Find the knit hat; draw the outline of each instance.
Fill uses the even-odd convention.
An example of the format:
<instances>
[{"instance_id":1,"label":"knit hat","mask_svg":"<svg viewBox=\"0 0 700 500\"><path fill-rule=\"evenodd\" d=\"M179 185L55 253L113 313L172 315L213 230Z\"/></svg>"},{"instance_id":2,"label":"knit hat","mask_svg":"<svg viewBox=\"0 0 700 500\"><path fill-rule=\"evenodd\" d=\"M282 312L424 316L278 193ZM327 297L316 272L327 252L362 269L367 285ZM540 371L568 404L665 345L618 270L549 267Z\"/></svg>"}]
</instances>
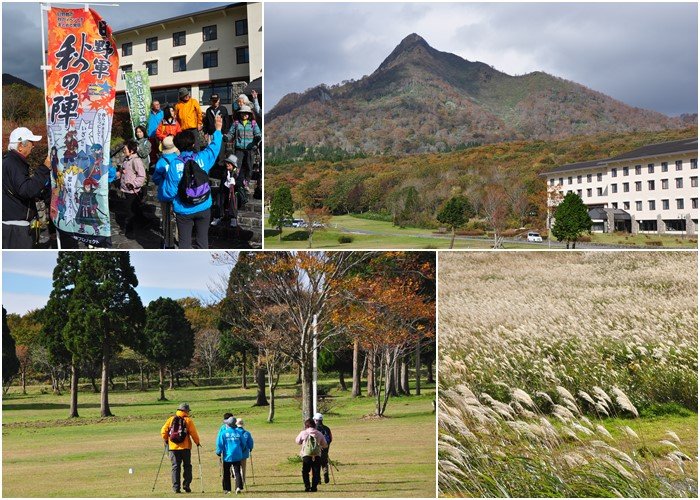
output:
<instances>
[{"instance_id":1,"label":"knit hat","mask_svg":"<svg viewBox=\"0 0 700 500\"><path fill-rule=\"evenodd\" d=\"M183 87L181 88L180 88L178 92L179 98L183 98L189 95L190 95L190 91L187 88Z\"/></svg>"},{"instance_id":2,"label":"knit hat","mask_svg":"<svg viewBox=\"0 0 700 500\"><path fill-rule=\"evenodd\" d=\"M182 403L178 406L178 410L190 412L190 407L188 403Z\"/></svg>"},{"instance_id":3,"label":"knit hat","mask_svg":"<svg viewBox=\"0 0 700 500\"><path fill-rule=\"evenodd\" d=\"M172 136L167 136L163 139L162 144L162 151L164 154L175 153L179 152L177 148L174 145L174 140Z\"/></svg>"},{"instance_id":4,"label":"knit hat","mask_svg":"<svg viewBox=\"0 0 700 500\"><path fill-rule=\"evenodd\" d=\"M235 167L239 166L238 165L238 159L236 155L232 154L231 154L223 161L229 163L230 163Z\"/></svg>"}]
</instances>

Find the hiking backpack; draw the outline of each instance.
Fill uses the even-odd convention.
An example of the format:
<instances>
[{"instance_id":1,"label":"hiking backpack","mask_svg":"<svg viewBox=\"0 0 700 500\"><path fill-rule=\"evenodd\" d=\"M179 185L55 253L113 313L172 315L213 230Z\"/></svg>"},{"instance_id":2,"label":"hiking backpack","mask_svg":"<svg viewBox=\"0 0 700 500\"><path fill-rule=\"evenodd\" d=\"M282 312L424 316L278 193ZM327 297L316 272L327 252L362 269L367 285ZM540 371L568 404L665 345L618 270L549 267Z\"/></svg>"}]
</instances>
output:
<instances>
[{"instance_id":1,"label":"hiking backpack","mask_svg":"<svg viewBox=\"0 0 700 500\"><path fill-rule=\"evenodd\" d=\"M302 456L321 456L321 449L316 438L313 434L309 434L304 441L302 449Z\"/></svg>"},{"instance_id":2,"label":"hiking backpack","mask_svg":"<svg viewBox=\"0 0 700 500\"><path fill-rule=\"evenodd\" d=\"M182 443L186 439L188 435L186 423L184 417L174 416L169 429L168 433L168 437L170 441L177 444Z\"/></svg>"},{"instance_id":3,"label":"hiking backpack","mask_svg":"<svg viewBox=\"0 0 700 500\"><path fill-rule=\"evenodd\" d=\"M211 189L209 182L209 176L191 156L181 159L184 163L184 171L178 185L178 197L183 204L193 206L202 203L208 199Z\"/></svg>"}]
</instances>

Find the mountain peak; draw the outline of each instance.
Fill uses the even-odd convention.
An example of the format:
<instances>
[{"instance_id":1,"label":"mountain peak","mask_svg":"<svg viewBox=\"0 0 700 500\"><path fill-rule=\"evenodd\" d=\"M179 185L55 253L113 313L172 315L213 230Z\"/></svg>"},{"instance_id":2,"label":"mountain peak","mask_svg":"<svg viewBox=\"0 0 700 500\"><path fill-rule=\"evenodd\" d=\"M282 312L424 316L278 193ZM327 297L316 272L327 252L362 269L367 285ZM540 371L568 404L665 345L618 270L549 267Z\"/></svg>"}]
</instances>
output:
<instances>
[{"instance_id":1,"label":"mountain peak","mask_svg":"<svg viewBox=\"0 0 700 500\"><path fill-rule=\"evenodd\" d=\"M422 49L426 51L430 51L433 50L427 42L420 35L413 33L404 38L399 44L383 62L377 70L381 70L390 67L392 63L398 60L404 55Z\"/></svg>"},{"instance_id":2,"label":"mountain peak","mask_svg":"<svg viewBox=\"0 0 700 500\"><path fill-rule=\"evenodd\" d=\"M408 49L418 45L429 47L428 43L419 34L413 33L405 37L400 43L397 47L398 48Z\"/></svg>"}]
</instances>

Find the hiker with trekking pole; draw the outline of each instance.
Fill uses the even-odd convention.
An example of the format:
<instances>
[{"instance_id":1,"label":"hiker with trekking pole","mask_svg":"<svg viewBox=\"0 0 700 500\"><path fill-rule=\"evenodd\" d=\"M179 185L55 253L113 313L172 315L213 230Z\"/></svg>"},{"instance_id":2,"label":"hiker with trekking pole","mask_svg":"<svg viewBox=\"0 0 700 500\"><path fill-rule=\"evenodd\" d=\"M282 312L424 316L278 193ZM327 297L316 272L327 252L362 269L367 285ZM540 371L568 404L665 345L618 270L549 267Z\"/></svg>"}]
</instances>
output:
<instances>
[{"instance_id":1,"label":"hiker with trekking pole","mask_svg":"<svg viewBox=\"0 0 700 500\"><path fill-rule=\"evenodd\" d=\"M231 471L232 467L235 477L235 491L237 495L243 491L243 481L241 473L241 461L243 453L242 434L236 427L236 421L235 417L231 416L224 421L225 426L220 429L216 441L216 455L220 457L223 461L222 482L223 490L225 494L231 494Z\"/></svg>"},{"instance_id":2,"label":"hiker with trekking pole","mask_svg":"<svg viewBox=\"0 0 700 500\"><path fill-rule=\"evenodd\" d=\"M316 429L323 434L328 446L322 450L321 459L321 467L323 471L323 475L324 483L329 484L329 450L332 439L332 433L330 428L323 423L323 415L320 413L316 413L313 418L316 425Z\"/></svg>"},{"instance_id":3,"label":"hiker with trekking pole","mask_svg":"<svg viewBox=\"0 0 700 500\"><path fill-rule=\"evenodd\" d=\"M192 440L196 444L198 453L199 461L200 483L204 492L201 462L201 456L199 455L200 439L193 420L189 415L191 409L187 403L181 403L178 408L175 415L168 418L161 430L161 435L169 452L172 468L172 488L175 493L181 493L180 470L183 469L182 482L182 488L186 493L191 493L192 471L191 456Z\"/></svg>"},{"instance_id":4,"label":"hiker with trekking pole","mask_svg":"<svg viewBox=\"0 0 700 500\"><path fill-rule=\"evenodd\" d=\"M300 432L296 438L296 443L302 446L300 453L302 460L302 476L304 483L306 492L316 492L318 484L320 483L321 461L322 450L328 447L326 440L322 433L316 429L316 425L313 419L307 419L304 423L305 429ZM309 471L312 476L310 483L309 478Z\"/></svg>"},{"instance_id":5,"label":"hiker with trekking pole","mask_svg":"<svg viewBox=\"0 0 700 500\"><path fill-rule=\"evenodd\" d=\"M244 428L244 422L242 418L238 418L236 423L237 431L241 434L242 450L241 470L242 474L243 484L247 486L246 477L246 467L247 459L250 458L252 463L251 453L254 446L254 442L251 433ZM253 473L253 481L254 479L254 471Z\"/></svg>"}]
</instances>

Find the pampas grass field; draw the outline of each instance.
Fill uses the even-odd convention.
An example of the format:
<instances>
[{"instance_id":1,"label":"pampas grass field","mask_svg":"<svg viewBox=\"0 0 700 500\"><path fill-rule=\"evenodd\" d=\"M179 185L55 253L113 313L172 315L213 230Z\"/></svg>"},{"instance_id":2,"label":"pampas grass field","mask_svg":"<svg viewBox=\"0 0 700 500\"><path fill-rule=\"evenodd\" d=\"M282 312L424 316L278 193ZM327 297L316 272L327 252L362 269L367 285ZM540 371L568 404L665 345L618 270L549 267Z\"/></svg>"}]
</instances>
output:
<instances>
[{"instance_id":1,"label":"pampas grass field","mask_svg":"<svg viewBox=\"0 0 700 500\"><path fill-rule=\"evenodd\" d=\"M686 252L531 252L523 253L452 253L439 255L439 491L442 496L501 497L697 497L697 397L698 391L697 256Z\"/></svg>"}]
</instances>

